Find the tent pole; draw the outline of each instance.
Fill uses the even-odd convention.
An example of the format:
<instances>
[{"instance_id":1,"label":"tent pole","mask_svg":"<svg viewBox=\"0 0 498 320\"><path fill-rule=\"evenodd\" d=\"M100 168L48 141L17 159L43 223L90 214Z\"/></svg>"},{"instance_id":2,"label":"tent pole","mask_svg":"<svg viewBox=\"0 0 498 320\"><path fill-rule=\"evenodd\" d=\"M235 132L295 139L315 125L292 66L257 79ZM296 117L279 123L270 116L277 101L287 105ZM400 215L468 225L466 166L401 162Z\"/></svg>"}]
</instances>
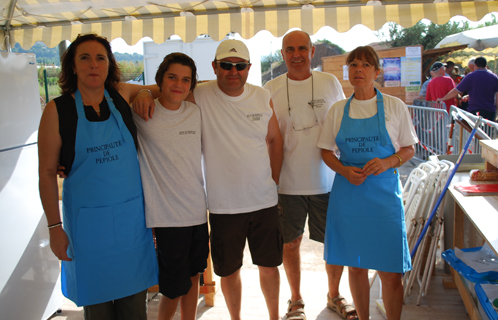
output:
<instances>
[{"instance_id":1,"label":"tent pole","mask_svg":"<svg viewBox=\"0 0 498 320\"><path fill-rule=\"evenodd\" d=\"M5 41L6 41L5 45L7 52L11 52L12 50L10 43L10 28L13 15L17 4L17 0L13 0L9 9L6 20L5 29Z\"/></svg>"}]
</instances>

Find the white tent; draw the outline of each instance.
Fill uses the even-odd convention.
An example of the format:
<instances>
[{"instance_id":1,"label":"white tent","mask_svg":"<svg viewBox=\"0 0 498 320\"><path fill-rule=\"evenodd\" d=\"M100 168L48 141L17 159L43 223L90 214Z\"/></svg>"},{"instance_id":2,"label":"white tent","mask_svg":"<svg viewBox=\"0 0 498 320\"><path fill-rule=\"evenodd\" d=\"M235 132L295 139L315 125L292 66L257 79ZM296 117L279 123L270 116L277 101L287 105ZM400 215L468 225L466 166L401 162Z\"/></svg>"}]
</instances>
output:
<instances>
[{"instance_id":1,"label":"white tent","mask_svg":"<svg viewBox=\"0 0 498 320\"><path fill-rule=\"evenodd\" d=\"M275 36L281 36L292 28L299 28L313 35L324 26L329 26L340 32L345 32L358 24L362 24L373 30L378 30L387 22L395 22L404 27L411 27L424 17L437 24L444 24L455 15L463 16L473 21L478 21L491 12L498 12L498 1L471 1L451 0L451 2L442 2L431 0L257 0L205 0L188 2L190 0L98 0L94 1L76 0L0 0L0 49L6 49L18 42L25 49L29 48L37 41L43 41L48 47L54 47L64 40L74 40L79 33L95 32L111 40L121 37L131 46L144 37L151 37L155 43L162 43L172 35L177 35L187 42L191 42L202 34L207 34L215 40L222 40L229 32L236 32L247 40L262 30L267 30Z\"/></svg>"},{"instance_id":2,"label":"white tent","mask_svg":"<svg viewBox=\"0 0 498 320\"><path fill-rule=\"evenodd\" d=\"M465 31L455 34L447 36L436 45L436 48L448 47L453 46L467 44L469 48L472 48L476 50L480 51L484 50L488 48L494 48L498 46L498 25L491 26L470 30Z\"/></svg>"}]
</instances>

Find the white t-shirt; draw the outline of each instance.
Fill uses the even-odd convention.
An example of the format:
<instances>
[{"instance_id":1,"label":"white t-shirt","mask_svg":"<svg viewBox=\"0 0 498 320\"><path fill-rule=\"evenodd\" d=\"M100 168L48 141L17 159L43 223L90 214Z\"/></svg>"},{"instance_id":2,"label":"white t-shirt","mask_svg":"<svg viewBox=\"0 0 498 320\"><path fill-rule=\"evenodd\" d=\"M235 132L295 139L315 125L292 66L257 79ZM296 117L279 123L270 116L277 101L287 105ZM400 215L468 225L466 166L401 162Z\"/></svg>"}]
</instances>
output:
<instances>
[{"instance_id":1,"label":"white t-shirt","mask_svg":"<svg viewBox=\"0 0 498 320\"><path fill-rule=\"evenodd\" d=\"M345 98L341 85L334 75L327 73L312 71L313 76L305 80L299 81L288 79L286 73L268 82L265 86L270 92L279 126L284 143L284 156L280 178L279 193L291 195L312 195L330 192L335 174L322 160L321 151L317 144L325 117L331 106L336 102ZM309 126L317 123L314 127L299 131L295 131ZM309 102L313 99L314 108L310 107Z\"/></svg>"},{"instance_id":2,"label":"white t-shirt","mask_svg":"<svg viewBox=\"0 0 498 320\"><path fill-rule=\"evenodd\" d=\"M156 98L154 117L146 122L133 112L133 117L137 127L139 146L139 160L145 201L146 227L181 227L199 225L207 222L207 209L202 170L201 135L201 118L200 111L197 105L184 101L179 109L174 111L164 108Z\"/></svg>"},{"instance_id":3,"label":"white t-shirt","mask_svg":"<svg viewBox=\"0 0 498 320\"><path fill-rule=\"evenodd\" d=\"M402 147L413 145L418 142L418 139L407 107L401 100L395 97L383 94L386 125L389 136L396 152ZM340 129L346 103L347 99L333 105L326 117L318 144L319 148L336 151L338 150L336 143L336 137ZM363 119L372 117L377 114L377 99L376 96L368 100L357 100L353 98L350 105L350 117L354 119Z\"/></svg>"},{"instance_id":4,"label":"white t-shirt","mask_svg":"<svg viewBox=\"0 0 498 320\"><path fill-rule=\"evenodd\" d=\"M194 97L201 110L202 120L202 144L205 166L206 188L210 213L230 214L251 212L277 205L278 198L276 187L271 174L270 160L266 140L269 121L273 113L269 103L270 95L268 91L262 88L246 83L242 95L235 97L228 96L220 90L215 80L200 84L194 91Z\"/></svg>"}]
</instances>

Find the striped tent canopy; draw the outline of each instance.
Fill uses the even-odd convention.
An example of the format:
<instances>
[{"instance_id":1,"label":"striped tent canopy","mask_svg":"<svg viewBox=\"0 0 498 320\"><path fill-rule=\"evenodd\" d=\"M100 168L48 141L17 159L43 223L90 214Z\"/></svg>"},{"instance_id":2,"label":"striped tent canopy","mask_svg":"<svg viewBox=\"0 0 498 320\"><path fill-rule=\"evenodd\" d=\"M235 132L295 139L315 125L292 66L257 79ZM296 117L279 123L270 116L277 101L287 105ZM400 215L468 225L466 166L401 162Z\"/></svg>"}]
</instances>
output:
<instances>
[{"instance_id":1,"label":"striped tent canopy","mask_svg":"<svg viewBox=\"0 0 498 320\"><path fill-rule=\"evenodd\" d=\"M437 24L444 24L451 18L458 15L477 22L490 12L498 12L498 1L465 1L427 0L292 0L204 0L193 2L186 0L101 0L94 1L66 0L0 0L0 30L1 48L6 49L18 42L23 48L28 49L37 41L43 41L48 47L54 47L64 40L73 40L80 33L97 33L109 39L122 38L131 46L144 37L151 37L155 43L162 43L172 35L180 36L185 42L191 42L200 35L207 34L215 40L222 40L229 32L237 32L246 40L262 30L267 30L275 36L281 36L291 28L299 28L313 35L322 27L329 26L340 32L345 32L357 24L362 24L373 30L378 30L387 22L395 22L404 27L411 27L424 17Z\"/></svg>"}]
</instances>

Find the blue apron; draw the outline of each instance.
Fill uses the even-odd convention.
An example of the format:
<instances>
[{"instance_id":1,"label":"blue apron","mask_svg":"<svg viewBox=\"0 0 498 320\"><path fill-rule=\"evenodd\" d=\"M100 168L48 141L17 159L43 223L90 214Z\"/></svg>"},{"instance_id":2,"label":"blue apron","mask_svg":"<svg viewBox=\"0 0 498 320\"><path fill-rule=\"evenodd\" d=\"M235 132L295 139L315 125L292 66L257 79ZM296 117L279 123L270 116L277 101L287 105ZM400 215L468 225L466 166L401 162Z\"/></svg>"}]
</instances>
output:
<instances>
[{"instance_id":1,"label":"blue apron","mask_svg":"<svg viewBox=\"0 0 498 320\"><path fill-rule=\"evenodd\" d=\"M61 277L63 294L79 306L93 305L129 296L144 290L158 283L157 278L157 263L151 229L146 229L142 187L137 154L133 138L123 121L106 89L105 94L111 114L108 120L101 122L91 122L87 120L79 90L75 94L76 107L78 115L74 165L64 182L63 200L64 227L70 242L67 252L72 261L62 261Z\"/></svg>"},{"instance_id":2,"label":"blue apron","mask_svg":"<svg viewBox=\"0 0 498 320\"><path fill-rule=\"evenodd\" d=\"M331 193L327 214L324 257L328 264L349 266L388 272L401 273L411 270L411 260L406 235L402 197L402 189L397 170L391 168L377 176L371 175L359 186L352 185L344 176L336 174ZM390 156L396 152L389 138L385 122L384 106L382 94L377 90L377 114L371 118L361 119L353 119L349 117L350 102L355 94L349 98L345 106L341 126L336 138L336 143L340 151L340 160L343 165L361 168L370 160L376 157L382 159Z\"/></svg>"}]
</instances>

